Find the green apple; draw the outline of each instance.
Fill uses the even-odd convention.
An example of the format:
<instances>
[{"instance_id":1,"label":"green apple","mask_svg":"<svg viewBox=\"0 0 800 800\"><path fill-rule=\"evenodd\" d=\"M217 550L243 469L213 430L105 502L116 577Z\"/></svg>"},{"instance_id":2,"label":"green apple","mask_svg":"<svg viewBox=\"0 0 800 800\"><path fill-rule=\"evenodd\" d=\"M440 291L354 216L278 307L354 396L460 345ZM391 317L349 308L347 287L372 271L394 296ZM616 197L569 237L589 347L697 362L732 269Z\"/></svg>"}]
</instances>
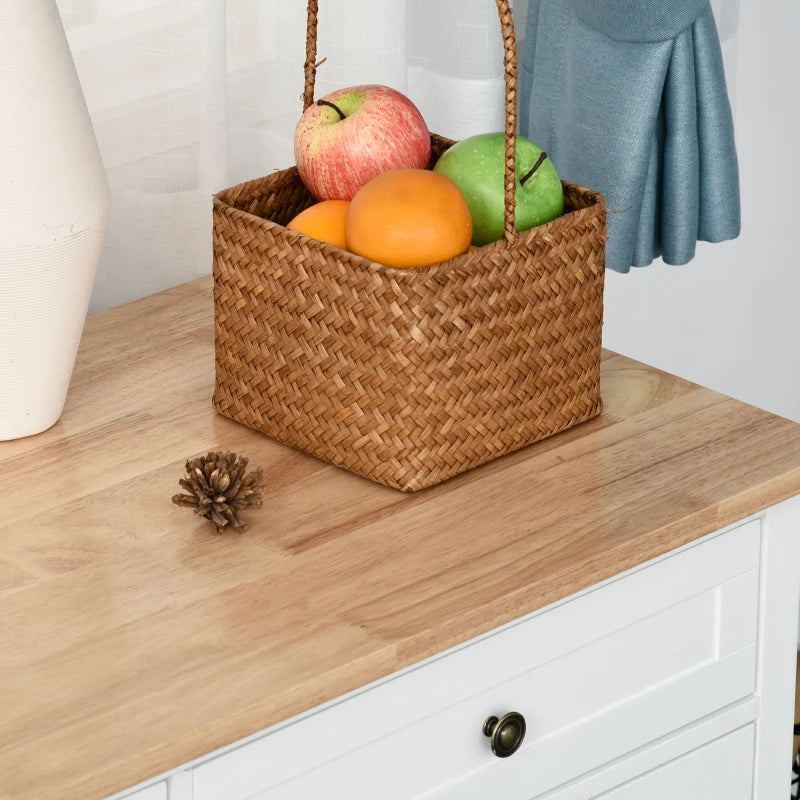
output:
<instances>
[{"instance_id":1,"label":"green apple","mask_svg":"<svg viewBox=\"0 0 800 800\"><path fill-rule=\"evenodd\" d=\"M505 135L501 132L476 135L456 143L439 158L433 170L452 180L465 196L473 218L473 245L480 246L502 239L504 226ZM564 197L560 179L552 163L538 146L526 137L518 135L516 139L516 200L515 227L517 231L524 231L563 215Z\"/></svg>"}]
</instances>

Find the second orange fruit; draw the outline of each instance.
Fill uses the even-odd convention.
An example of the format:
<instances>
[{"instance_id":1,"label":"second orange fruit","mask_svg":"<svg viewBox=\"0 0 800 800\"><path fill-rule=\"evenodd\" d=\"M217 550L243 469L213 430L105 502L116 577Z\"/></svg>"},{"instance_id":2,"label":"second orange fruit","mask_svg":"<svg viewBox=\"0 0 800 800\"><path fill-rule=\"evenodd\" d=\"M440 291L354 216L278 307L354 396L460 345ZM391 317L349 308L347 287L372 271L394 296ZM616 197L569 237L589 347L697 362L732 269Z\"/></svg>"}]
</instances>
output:
<instances>
[{"instance_id":1,"label":"second orange fruit","mask_svg":"<svg viewBox=\"0 0 800 800\"><path fill-rule=\"evenodd\" d=\"M465 199L454 183L447 178L432 171L419 169L397 169L385 172L372 179L353 197L346 215L345 230L348 249L355 253L388 266L401 268L422 267L446 260L467 251L472 237L472 219Z\"/></svg>"},{"instance_id":2,"label":"second orange fruit","mask_svg":"<svg viewBox=\"0 0 800 800\"><path fill-rule=\"evenodd\" d=\"M350 202L343 200L326 200L311 206L296 216L287 224L287 228L294 230L316 239L333 245L342 249L346 249L345 233L345 218Z\"/></svg>"}]
</instances>

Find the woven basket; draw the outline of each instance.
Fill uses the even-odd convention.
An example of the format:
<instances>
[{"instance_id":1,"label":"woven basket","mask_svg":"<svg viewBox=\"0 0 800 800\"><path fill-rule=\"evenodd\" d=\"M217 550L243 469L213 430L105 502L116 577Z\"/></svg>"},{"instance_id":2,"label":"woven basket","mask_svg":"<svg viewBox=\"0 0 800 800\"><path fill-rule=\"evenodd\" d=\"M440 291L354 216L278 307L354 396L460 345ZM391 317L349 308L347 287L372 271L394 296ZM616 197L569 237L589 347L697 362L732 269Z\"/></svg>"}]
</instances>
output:
<instances>
[{"instance_id":1,"label":"woven basket","mask_svg":"<svg viewBox=\"0 0 800 800\"><path fill-rule=\"evenodd\" d=\"M218 412L287 444L373 480L406 491L419 490L598 415L606 207L600 194L565 183L566 213L561 218L522 233L514 233L514 172L516 77L514 29L507 0L497 0L505 46L506 110L506 176L505 239L431 267L405 270L386 267L284 228L290 219L314 202L294 167L224 190L214 198L213 220L216 383L213 403ZM316 0L309 1L305 107L313 102L316 50ZM433 160L453 142L433 135Z\"/></svg>"}]
</instances>

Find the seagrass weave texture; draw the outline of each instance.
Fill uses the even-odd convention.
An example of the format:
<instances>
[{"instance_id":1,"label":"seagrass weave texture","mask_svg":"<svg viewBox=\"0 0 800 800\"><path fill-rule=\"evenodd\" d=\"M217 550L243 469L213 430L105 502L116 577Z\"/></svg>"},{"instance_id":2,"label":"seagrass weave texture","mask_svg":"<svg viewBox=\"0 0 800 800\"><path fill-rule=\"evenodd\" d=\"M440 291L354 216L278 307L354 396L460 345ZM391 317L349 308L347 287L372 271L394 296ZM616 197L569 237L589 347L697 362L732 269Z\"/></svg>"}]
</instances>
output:
<instances>
[{"instance_id":1,"label":"seagrass weave texture","mask_svg":"<svg viewBox=\"0 0 800 800\"><path fill-rule=\"evenodd\" d=\"M388 268L286 229L283 225L314 201L292 168L225 190L214 198L214 280L216 365L215 408L221 413L285 443L371 479L407 491L419 490L593 417L600 411L599 370L601 345L605 210L600 194L564 183L567 214L553 222L507 238L432 267L406 270ZM434 159L452 142L433 135ZM503 25L511 25L506 0L497 0Z\"/></svg>"}]
</instances>

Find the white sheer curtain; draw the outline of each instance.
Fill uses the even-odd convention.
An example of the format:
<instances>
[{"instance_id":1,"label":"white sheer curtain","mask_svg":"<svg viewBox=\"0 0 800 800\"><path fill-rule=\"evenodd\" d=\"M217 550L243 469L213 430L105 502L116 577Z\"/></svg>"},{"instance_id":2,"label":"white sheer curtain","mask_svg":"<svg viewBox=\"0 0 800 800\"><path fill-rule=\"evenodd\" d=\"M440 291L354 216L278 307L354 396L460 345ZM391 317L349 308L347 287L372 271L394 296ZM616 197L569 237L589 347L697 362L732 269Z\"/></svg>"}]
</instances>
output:
<instances>
[{"instance_id":1,"label":"white sheer curtain","mask_svg":"<svg viewBox=\"0 0 800 800\"><path fill-rule=\"evenodd\" d=\"M100 145L112 192L111 218L90 311L107 308L210 273L211 193L223 187L293 163L292 134L301 110L306 10L304 0L58 0ZM320 0L318 54L328 59L318 72L318 94L361 82L384 83L408 94L420 107L431 129L456 138L503 127L502 51L495 2L482 0ZM520 37L523 31L526 0L514 2Z\"/></svg>"}]
</instances>

